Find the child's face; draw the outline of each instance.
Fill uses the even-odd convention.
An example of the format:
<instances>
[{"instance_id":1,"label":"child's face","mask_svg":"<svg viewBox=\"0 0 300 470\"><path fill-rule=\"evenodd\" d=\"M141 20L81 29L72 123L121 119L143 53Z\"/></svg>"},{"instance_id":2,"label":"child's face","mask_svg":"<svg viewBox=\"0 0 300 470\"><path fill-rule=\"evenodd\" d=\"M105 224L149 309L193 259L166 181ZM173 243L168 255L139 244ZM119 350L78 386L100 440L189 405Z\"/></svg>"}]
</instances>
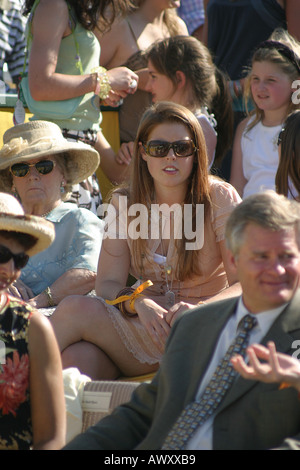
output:
<instances>
[{"instance_id":1,"label":"child's face","mask_svg":"<svg viewBox=\"0 0 300 470\"><path fill-rule=\"evenodd\" d=\"M258 108L265 112L272 111L286 111L291 102L292 86L292 82L289 76L277 65L267 61L260 62L254 62L252 67L251 80L251 90L253 98Z\"/></svg>"},{"instance_id":2,"label":"child's face","mask_svg":"<svg viewBox=\"0 0 300 470\"><path fill-rule=\"evenodd\" d=\"M174 86L171 80L165 75L157 72L157 71L149 59L148 64L149 76L148 81L146 87L146 91L152 94L152 99L153 103L164 101L175 101L173 100L175 89L174 91Z\"/></svg>"}]
</instances>

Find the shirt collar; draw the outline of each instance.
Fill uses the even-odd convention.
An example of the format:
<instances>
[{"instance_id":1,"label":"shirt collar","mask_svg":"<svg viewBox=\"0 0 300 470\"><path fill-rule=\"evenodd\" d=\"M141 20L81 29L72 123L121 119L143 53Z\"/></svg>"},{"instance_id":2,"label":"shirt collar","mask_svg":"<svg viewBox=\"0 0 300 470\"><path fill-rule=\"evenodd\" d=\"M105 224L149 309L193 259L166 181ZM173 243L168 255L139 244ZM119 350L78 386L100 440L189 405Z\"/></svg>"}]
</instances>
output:
<instances>
[{"instance_id":1,"label":"shirt collar","mask_svg":"<svg viewBox=\"0 0 300 470\"><path fill-rule=\"evenodd\" d=\"M289 303L285 303L280 306L276 308L265 311L260 312L257 314L253 314L257 320L258 324L258 327L262 330L266 332L286 307ZM249 312L246 308L243 301L242 296L241 296L238 301L236 313L236 320L238 325L240 321L245 315L249 314Z\"/></svg>"}]
</instances>

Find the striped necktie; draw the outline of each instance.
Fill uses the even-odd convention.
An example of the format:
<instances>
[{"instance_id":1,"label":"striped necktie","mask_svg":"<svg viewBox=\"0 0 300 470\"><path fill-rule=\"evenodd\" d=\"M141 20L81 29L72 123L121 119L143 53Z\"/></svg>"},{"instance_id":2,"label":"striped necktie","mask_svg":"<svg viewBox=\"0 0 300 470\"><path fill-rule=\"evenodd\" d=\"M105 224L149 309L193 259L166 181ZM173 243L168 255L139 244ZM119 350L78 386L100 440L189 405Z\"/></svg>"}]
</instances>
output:
<instances>
[{"instance_id":1,"label":"striped necktie","mask_svg":"<svg viewBox=\"0 0 300 470\"><path fill-rule=\"evenodd\" d=\"M249 341L249 332L256 326L257 322L256 318L248 314L243 317L239 323L237 336L229 347L225 355L217 367L212 377L204 391L199 401L192 402L186 406L171 429L162 447L163 450L180 450L185 448L187 443L199 427L215 412L230 388L237 374L230 362L231 357L236 354L245 355L245 351Z\"/></svg>"}]
</instances>

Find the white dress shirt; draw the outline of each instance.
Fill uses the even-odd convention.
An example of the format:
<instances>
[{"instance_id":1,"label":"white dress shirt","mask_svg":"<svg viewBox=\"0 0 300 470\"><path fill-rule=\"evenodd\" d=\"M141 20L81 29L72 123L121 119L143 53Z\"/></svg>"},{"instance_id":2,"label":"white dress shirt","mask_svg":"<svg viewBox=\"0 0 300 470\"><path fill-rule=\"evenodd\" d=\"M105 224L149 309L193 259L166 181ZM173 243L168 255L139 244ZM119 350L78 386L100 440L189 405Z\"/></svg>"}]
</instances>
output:
<instances>
[{"instance_id":1,"label":"white dress shirt","mask_svg":"<svg viewBox=\"0 0 300 470\"><path fill-rule=\"evenodd\" d=\"M195 399L199 401L205 388L209 382L217 366L226 353L230 345L234 339L237 333L238 324L243 317L249 313L245 307L241 297L238 302L237 308L235 314L231 316L221 333L209 366L201 382ZM258 324L250 331L249 344L259 343L266 334L276 319L287 305L285 304L277 308L256 314ZM214 415L213 415L198 429L190 440L187 445L188 450L212 450L212 439Z\"/></svg>"}]
</instances>

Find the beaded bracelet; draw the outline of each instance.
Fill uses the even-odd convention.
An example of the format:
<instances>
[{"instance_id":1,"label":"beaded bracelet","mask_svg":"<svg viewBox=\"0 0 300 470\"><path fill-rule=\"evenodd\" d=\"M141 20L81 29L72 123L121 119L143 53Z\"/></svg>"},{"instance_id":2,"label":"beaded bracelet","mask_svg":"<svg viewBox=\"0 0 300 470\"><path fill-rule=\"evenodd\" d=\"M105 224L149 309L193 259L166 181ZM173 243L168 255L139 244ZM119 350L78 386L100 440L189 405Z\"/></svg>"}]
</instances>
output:
<instances>
[{"instance_id":1,"label":"beaded bracelet","mask_svg":"<svg viewBox=\"0 0 300 470\"><path fill-rule=\"evenodd\" d=\"M103 100L107 99L112 88L110 84L107 72L107 71L108 70L101 66L91 69L91 73L96 73L97 75L97 81L94 93L99 96L100 99Z\"/></svg>"}]
</instances>

